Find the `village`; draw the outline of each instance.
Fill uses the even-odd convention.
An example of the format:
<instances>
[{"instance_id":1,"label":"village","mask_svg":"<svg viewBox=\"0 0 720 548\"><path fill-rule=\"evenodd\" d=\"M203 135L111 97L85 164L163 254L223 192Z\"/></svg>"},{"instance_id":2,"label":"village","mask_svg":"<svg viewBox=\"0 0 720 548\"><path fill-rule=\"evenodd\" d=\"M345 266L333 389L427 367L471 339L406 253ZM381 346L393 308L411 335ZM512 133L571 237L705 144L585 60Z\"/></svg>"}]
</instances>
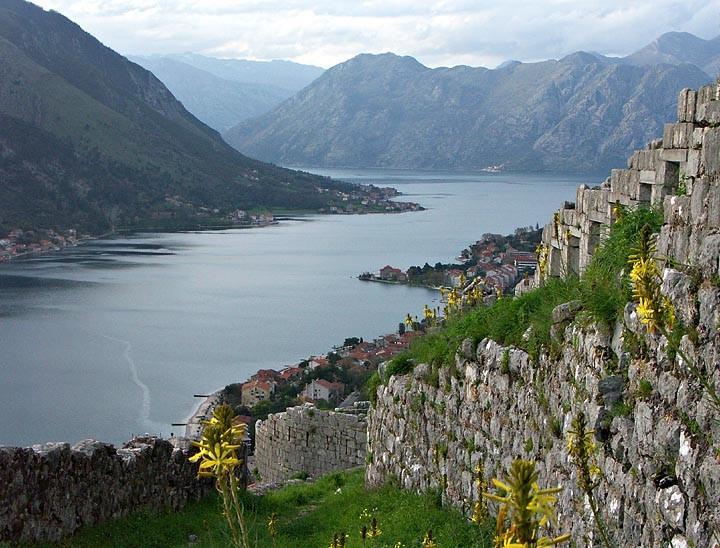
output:
<instances>
[{"instance_id":1,"label":"village","mask_svg":"<svg viewBox=\"0 0 720 548\"><path fill-rule=\"evenodd\" d=\"M419 204L411 202L403 202L391 200L401 194L397 190L391 187L378 187L374 185L363 185L349 192L331 189L317 188L319 193L330 193L333 199L328 207L319 209L320 213L343 214L374 213L395 213L425 210Z\"/></svg>"},{"instance_id":2,"label":"village","mask_svg":"<svg viewBox=\"0 0 720 548\"><path fill-rule=\"evenodd\" d=\"M77 245L78 239L77 231L72 228L61 233L50 229L45 230L41 229L37 230L23 230L19 228L13 228L4 237L0 237L0 263L8 261L21 256L59 250L64 247Z\"/></svg>"},{"instance_id":3,"label":"village","mask_svg":"<svg viewBox=\"0 0 720 548\"><path fill-rule=\"evenodd\" d=\"M235 408L241 421L249 425L252 432L256 420L265 420L269 414L283 411L288 407L309 401L319 409L352 408L356 402L368 399L364 392L368 379L377 369L379 365L406 350L413 339L423 335L423 326L418 324L405 328L405 323L399 323L398 333L387 334L370 341L355 337L346 339L341 346L337 346L325 355L317 355L280 369L261 369L251 376L247 381L226 386L222 394L223 400Z\"/></svg>"},{"instance_id":4,"label":"village","mask_svg":"<svg viewBox=\"0 0 720 548\"><path fill-rule=\"evenodd\" d=\"M537 257L534 250L540 242L541 232L540 228L524 227L517 229L512 235L484 234L481 239L460 252L457 264L445 264L437 262L433 267L427 263L423 266L412 266L405 271L389 265L384 266L376 273L364 272L358 276L359 280L386 283L417 285L433 288L447 287L454 288L462 288L470 281L481 284L488 295L510 292L529 275L534 273L537 267Z\"/></svg>"}]
</instances>

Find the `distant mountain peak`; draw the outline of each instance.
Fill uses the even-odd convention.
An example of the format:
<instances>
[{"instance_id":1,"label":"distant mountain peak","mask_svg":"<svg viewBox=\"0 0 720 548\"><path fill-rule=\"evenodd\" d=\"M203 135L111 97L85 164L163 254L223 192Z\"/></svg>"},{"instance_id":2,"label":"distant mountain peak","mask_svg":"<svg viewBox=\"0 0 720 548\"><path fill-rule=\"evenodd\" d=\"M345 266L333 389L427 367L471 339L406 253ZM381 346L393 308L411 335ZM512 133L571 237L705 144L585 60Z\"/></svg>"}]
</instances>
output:
<instances>
[{"instance_id":1,"label":"distant mountain peak","mask_svg":"<svg viewBox=\"0 0 720 548\"><path fill-rule=\"evenodd\" d=\"M380 54L366 53L359 54L347 61L339 64L347 64L388 65L401 65L406 67L415 68L427 71L427 67L411 56L405 55L399 55L392 52L385 52Z\"/></svg>"},{"instance_id":2,"label":"distant mountain peak","mask_svg":"<svg viewBox=\"0 0 720 548\"><path fill-rule=\"evenodd\" d=\"M496 68L496 70L500 70L509 68L522 64L520 61L516 60L507 60L499 64Z\"/></svg>"},{"instance_id":3,"label":"distant mountain peak","mask_svg":"<svg viewBox=\"0 0 720 548\"><path fill-rule=\"evenodd\" d=\"M712 78L720 71L720 36L710 40L706 40L688 32L671 31L663 34L649 44L623 59L626 64L639 65L649 65L662 63L675 65L686 63L696 65Z\"/></svg>"},{"instance_id":4,"label":"distant mountain peak","mask_svg":"<svg viewBox=\"0 0 720 548\"><path fill-rule=\"evenodd\" d=\"M562 63L584 65L595 63L599 63L606 64L612 62L611 58L609 58L595 52L577 51L564 57L559 60Z\"/></svg>"},{"instance_id":5,"label":"distant mountain peak","mask_svg":"<svg viewBox=\"0 0 720 548\"><path fill-rule=\"evenodd\" d=\"M622 164L631 149L642 147L675 114L677 94L683 87L695 87L707 82L702 70L691 65L626 67L621 60L579 51L558 61L514 64L512 70L463 67L429 69L414 59L393 54L362 54L332 68L304 90L261 117L244 122L224 134L226 140L247 154L285 165L427 169L479 169L496 164L515 170L595 171Z\"/></svg>"}]
</instances>

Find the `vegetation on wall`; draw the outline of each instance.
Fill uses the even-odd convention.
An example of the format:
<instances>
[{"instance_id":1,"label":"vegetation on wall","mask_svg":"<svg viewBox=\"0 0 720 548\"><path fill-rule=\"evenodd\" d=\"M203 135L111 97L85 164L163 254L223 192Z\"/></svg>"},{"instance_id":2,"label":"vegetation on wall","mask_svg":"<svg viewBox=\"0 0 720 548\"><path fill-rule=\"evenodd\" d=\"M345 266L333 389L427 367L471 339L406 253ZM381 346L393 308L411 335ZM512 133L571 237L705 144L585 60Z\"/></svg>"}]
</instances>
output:
<instances>
[{"instance_id":1,"label":"vegetation on wall","mask_svg":"<svg viewBox=\"0 0 720 548\"><path fill-rule=\"evenodd\" d=\"M392 375L409 371L416 363L426 363L436 367L451 364L460 343L468 337L476 344L484 338L491 338L500 344L521 348L536 358L544 351L554 349L551 334L553 309L560 304L579 300L581 313L586 319L610 327L622 313L625 304L633 298L628 263L644 226L646 232L657 233L662 223L662 212L656 208L639 207L632 210L618 210L616 222L598 249L582 277L552 278L536 289L517 297L503 297L490 306L481 305L465 309L446 320L444 327L414 340L407 352L394 358L387 367L385 381Z\"/></svg>"}]
</instances>

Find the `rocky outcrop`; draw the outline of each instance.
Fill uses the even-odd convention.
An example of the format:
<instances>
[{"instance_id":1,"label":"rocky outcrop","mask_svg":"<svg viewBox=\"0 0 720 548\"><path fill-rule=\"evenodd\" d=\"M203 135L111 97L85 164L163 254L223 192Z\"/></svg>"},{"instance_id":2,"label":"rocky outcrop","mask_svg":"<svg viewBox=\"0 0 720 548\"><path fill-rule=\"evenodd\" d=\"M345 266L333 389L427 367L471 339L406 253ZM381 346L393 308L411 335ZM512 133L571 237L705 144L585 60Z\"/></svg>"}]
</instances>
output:
<instances>
[{"instance_id":1,"label":"rocky outcrop","mask_svg":"<svg viewBox=\"0 0 720 548\"><path fill-rule=\"evenodd\" d=\"M486 338L475 347L469 338L461 345L453 367L443 368L434 385L427 366L418 366L411 375L393 377L379 389L376 409L369 415L367 483L375 486L393 477L410 490L441 489L445 500L468 511L478 494L472 478L475 465L482 461L486 479L503 475L514 458L523 457L537 460L542 485L563 485L558 505L558 531L571 532L576 544L590 546L597 542L597 528L567 452L566 440L572 419L580 410L588 416L597 440L597 464L603 476L596 495L617 546L717 546L720 529L720 411L710 394L714 387L720 387L720 88L708 85L696 93L687 89L680 94L679 123L667 125L664 138L632 156L627 170L614 170L610 180L597 189L579 188L577 203L564 205L544 231L543 242L549 248L548 276L582 272L614 218L616 205L663 204L665 220L658 238L658 256L664 264L662 292L671 300L686 329L680 341L671 343L663 335L647 333L630 302L612 330L576 322L577 302L555 308L552 332L560 348L533 361L528 354L518 348L504 348Z\"/></svg>"},{"instance_id":2,"label":"rocky outcrop","mask_svg":"<svg viewBox=\"0 0 720 548\"><path fill-rule=\"evenodd\" d=\"M353 409L355 413L325 411L317 409L311 404L289 408L285 412L271 415L264 421L258 421L256 425L256 442L254 462L262 482L281 482L300 475L304 476L317 477L328 472L353 468L364 464L366 451L366 432L367 424L362 409L368 402L358 402Z\"/></svg>"},{"instance_id":3,"label":"rocky outcrop","mask_svg":"<svg viewBox=\"0 0 720 548\"><path fill-rule=\"evenodd\" d=\"M131 440L120 449L94 440L85 440L72 447L66 443L51 443L30 448L0 447L0 541L19 542L57 542L81 527L120 517L143 508L159 511L180 509L190 500L198 499L211 490L211 483L196 479L197 467L188 461L188 454L174 447L166 440L142 437Z\"/></svg>"}]
</instances>

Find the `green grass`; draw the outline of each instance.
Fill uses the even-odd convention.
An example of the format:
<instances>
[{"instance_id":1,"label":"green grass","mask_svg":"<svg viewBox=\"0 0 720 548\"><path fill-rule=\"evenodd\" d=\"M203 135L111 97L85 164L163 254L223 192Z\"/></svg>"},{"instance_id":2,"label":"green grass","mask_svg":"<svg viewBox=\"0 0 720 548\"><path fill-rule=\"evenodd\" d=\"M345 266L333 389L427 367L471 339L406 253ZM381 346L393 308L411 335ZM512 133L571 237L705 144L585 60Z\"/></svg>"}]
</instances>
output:
<instances>
[{"instance_id":1,"label":"green grass","mask_svg":"<svg viewBox=\"0 0 720 548\"><path fill-rule=\"evenodd\" d=\"M451 363L456 350L464 338L471 338L475 344L488 337L502 344L518 346L535 355L542 346L550 345L551 309L560 304L578 297L578 279L552 279L542 287L516 298L504 298L489 306L479 306L459 316L449 319L443 329L414 340L408 353L395 358L387 371L405 370L405 367L393 367L396 362L407 363L408 358L417 363L428 363L434 366L447 365ZM523 335L529 326L533 327L532 334L528 341L523 340Z\"/></svg>"},{"instance_id":2,"label":"green grass","mask_svg":"<svg viewBox=\"0 0 720 548\"><path fill-rule=\"evenodd\" d=\"M620 220L613 225L608 236L599 248L581 278L550 279L541 287L515 298L506 297L489 306L479 306L447 320L443 329L413 340L409 351L393 359L387 369L389 378L391 373L403 373L409 370L408 364L427 363L436 368L452 364L456 350L464 338L471 338L475 344L487 337L499 343L525 349L535 360L543 350L553 347L550 335L552 309L558 305L573 300L580 300L584 317L601 325L610 326L621 316L625 305L633 296L628 276L628 261L642 228L647 225L652 233L656 233L662 224L662 211L654 208L641 207L633 210L625 210ZM522 338L528 327L532 327L529 339Z\"/></svg>"},{"instance_id":3,"label":"green grass","mask_svg":"<svg viewBox=\"0 0 720 548\"><path fill-rule=\"evenodd\" d=\"M662 210L655 208L641 207L631 211L625 211L619 222L613 225L609 235L598 249L583 275L580 287L580 298L591 319L611 326L621 314L625 305L633 297L628 274L628 261L642 228L647 225L651 233L657 233L663 222Z\"/></svg>"},{"instance_id":4,"label":"green grass","mask_svg":"<svg viewBox=\"0 0 720 548\"><path fill-rule=\"evenodd\" d=\"M273 543L267 532L266 523L272 512L278 513L278 535L275 545L279 548L326 548L330 543L334 534L344 531L349 535L347 548L362 547L359 530L363 526L360 516L366 508L377 517L382 533L377 543L367 540L367 547L393 547L399 540L405 547L419 546L425 532L430 528L442 548L492 546L492 524L482 529L470 523L457 511L440 507L437 495L416 495L388 485L376 490L365 490L363 483L363 469L345 473L334 473L319 479L316 483L293 485L262 497L245 494L244 498L251 538L258 547L272 547ZM181 512L160 515L144 512L113 522L83 529L65 545L81 547L154 547L187 546L189 534L197 535L199 547L228 547L227 530L220 514L218 499L214 496L188 506Z\"/></svg>"}]
</instances>

